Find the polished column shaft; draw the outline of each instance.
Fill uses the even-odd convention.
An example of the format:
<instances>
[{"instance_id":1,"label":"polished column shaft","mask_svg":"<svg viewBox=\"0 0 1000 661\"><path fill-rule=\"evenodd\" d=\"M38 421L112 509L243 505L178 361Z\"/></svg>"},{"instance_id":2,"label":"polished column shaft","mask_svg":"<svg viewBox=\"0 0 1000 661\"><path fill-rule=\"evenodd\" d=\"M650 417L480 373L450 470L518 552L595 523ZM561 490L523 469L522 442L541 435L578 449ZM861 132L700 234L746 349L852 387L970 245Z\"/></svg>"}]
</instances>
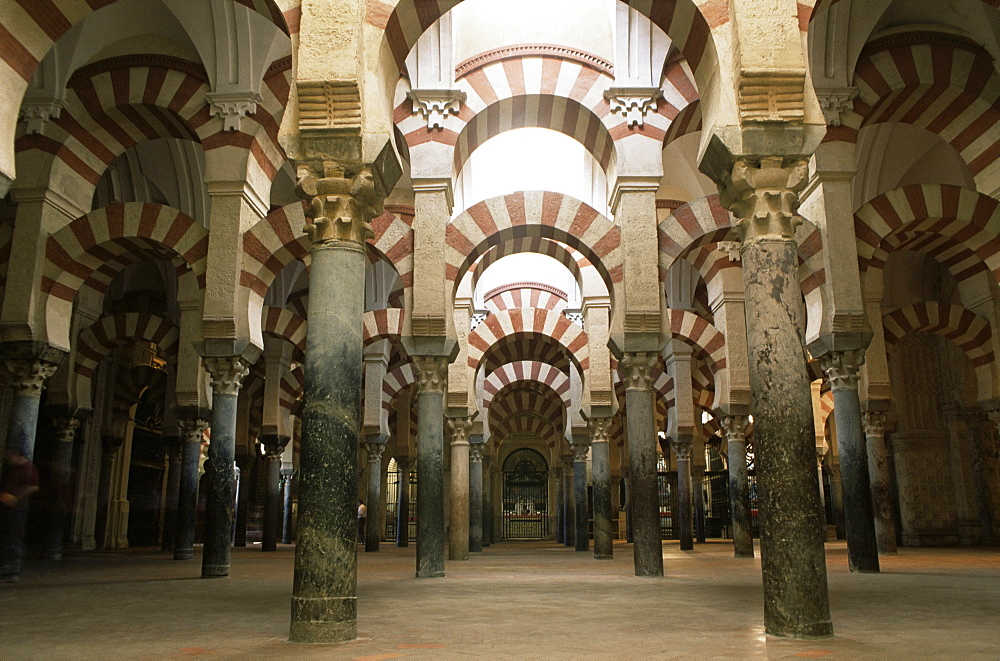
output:
<instances>
[{"instance_id":1,"label":"polished column shaft","mask_svg":"<svg viewBox=\"0 0 1000 661\"><path fill-rule=\"evenodd\" d=\"M752 532L752 518L747 460L746 428L748 423L748 416L734 415L724 415L721 420L721 425L726 436L729 474L729 491L734 551L735 557L754 557L754 550Z\"/></svg>"},{"instance_id":2,"label":"polished column shaft","mask_svg":"<svg viewBox=\"0 0 1000 661\"><path fill-rule=\"evenodd\" d=\"M381 460L385 445L385 438L380 435L371 435L365 443L368 461L367 502L367 517L364 544L366 552L375 552L379 551L381 539L380 510L382 482L381 477Z\"/></svg>"},{"instance_id":3,"label":"polished column shaft","mask_svg":"<svg viewBox=\"0 0 1000 661\"><path fill-rule=\"evenodd\" d=\"M609 559L613 557L613 531L614 527L612 503L610 460L610 447L608 436L610 425L610 418L597 418L589 420L591 431L591 454L593 503L594 559Z\"/></svg>"},{"instance_id":4,"label":"polished column shaft","mask_svg":"<svg viewBox=\"0 0 1000 661\"><path fill-rule=\"evenodd\" d=\"M482 459L484 446L482 434L475 434L470 437L469 458L469 552L481 552L483 548L483 463Z\"/></svg>"}]
</instances>

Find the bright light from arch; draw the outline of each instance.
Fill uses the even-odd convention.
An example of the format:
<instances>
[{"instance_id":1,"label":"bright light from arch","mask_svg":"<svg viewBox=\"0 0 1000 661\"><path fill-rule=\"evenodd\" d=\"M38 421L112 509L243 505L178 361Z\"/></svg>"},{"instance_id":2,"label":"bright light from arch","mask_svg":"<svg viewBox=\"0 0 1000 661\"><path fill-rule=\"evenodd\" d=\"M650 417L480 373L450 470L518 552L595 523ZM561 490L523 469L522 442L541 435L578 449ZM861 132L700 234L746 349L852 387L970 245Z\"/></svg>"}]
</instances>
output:
<instances>
[{"instance_id":1,"label":"bright light from arch","mask_svg":"<svg viewBox=\"0 0 1000 661\"><path fill-rule=\"evenodd\" d=\"M571 309L580 305L580 290L570 271L557 260L551 257L534 253L519 253L499 259L485 270L478 281L474 295L474 305L480 309L483 304L483 295L493 289L518 282L533 282L552 286L568 294L568 304Z\"/></svg>"}]
</instances>

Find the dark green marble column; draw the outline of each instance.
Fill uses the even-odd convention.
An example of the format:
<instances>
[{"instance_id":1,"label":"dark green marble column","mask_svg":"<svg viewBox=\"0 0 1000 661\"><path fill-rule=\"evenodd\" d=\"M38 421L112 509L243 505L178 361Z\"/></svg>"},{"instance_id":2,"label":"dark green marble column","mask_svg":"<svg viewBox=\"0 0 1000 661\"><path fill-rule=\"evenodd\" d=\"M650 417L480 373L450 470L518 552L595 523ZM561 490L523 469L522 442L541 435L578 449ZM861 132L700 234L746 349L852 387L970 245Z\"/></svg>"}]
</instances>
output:
<instances>
[{"instance_id":1,"label":"dark green marble column","mask_svg":"<svg viewBox=\"0 0 1000 661\"><path fill-rule=\"evenodd\" d=\"M483 491L483 450L485 445L482 434L472 434L470 438L469 459L469 552L481 552L483 548L483 506L484 502Z\"/></svg>"},{"instance_id":2,"label":"dark green marble column","mask_svg":"<svg viewBox=\"0 0 1000 661\"><path fill-rule=\"evenodd\" d=\"M591 448L593 517L594 559L611 559L613 555L613 518L610 461L610 446L608 434L611 418L593 418L588 421L591 432Z\"/></svg>"},{"instance_id":3,"label":"dark green marble column","mask_svg":"<svg viewBox=\"0 0 1000 661\"><path fill-rule=\"evenodd\" d=\"M238 390L243 379L248 372L247 364L240 356L206 357L204 363L210 375L213 392L211 426L211 439L208 450L207 489L202 577L207 578L225 577L229 575L236 489L235 468L235 452Z\"/></svg>"},{"instance_id":4,"label":"dark green marble column","mask_svg":"<svg viewBox=\"0 0 1000 661\"><path fill-rule=\"evenodd\" d=\"M72 497L69 493L72 469L73 446L77 431L80 425L80 419L74 416L57 415L53 420L53 426L56 432L56 439L50 459L51 470L49 483L51 492L49 498L52 518L48 522L43 557L50 560L62 560L66 518L72 505Z\"/></svg>"},{"instance_id":5,"label":"dark green marble column","mask_svg":"<svg viewBox=\"0 0 1000 661\"><path fill-rule=\"evenodd\" d=\"M174 551L174 560L189 560L193 558L193 547L195 535L199 480L199 464L201 456L201 445L204 439L204 431L208 428L207 411L203 412L198 409L190 410L177 411L178 428L180 429L182 450Z\"/></svg>"},{"instance_id":6,"label":"dark green marble column","mask_svg":"<svg viewBox=\"0 0 1000 661\"><path fill-rule=\"evenodd\" d=\"M870 479L876 539L879 555L891 555L897 553L897 547L887 452L885 442L886 411L868 411L863 414L863 424L865 433L869 475Z\"/></svg>"},{"instance_id":7,"label":"dark green marble column","mask_svg":"<svg viewBox=\"0 0 1000 661\"><path fill-rule=\"evenodd\" d=\"M179 436L171 436L164 439L165 443L165 453L167 461L167 488L163 535L161 543L161 550L172 553L176 542L177 510L180 486L182 455L183 447Z\"/></svg>"},{"instance_id":8,"label":"dark green marble column","mask_svg":"<svg viewBox=\"0 0 1000 661\"><path fill-rule=\"evenodd\" d=\"M286 471L282 470L282 493L283 503L282 526L282 544L292 544L293 495L294 473L290 468Z\"/></svg>"},{"instance_id":9,"label":"dark green marble column","mask_svg":"<svg viewBox=\"0 0 1000 661\"><path fill-rule=\"evenodd\" d=\"M679 532L680 550L693 550L692 483L691 461L692 443L690 435L684 435L677 438L672 444L676 456L677 476L677 511L673 513L673 520Z\"/></svg>"},{"instance_id":10,"label":"dark green marble column","mask_svg":"<svg viewBox=\"0 0 1000 661\"><path fill-rule=\"evenodd\" d=\"M265 451L265 476L264 515L261 550L265 552L275 552L281 533L281 528L283 504L281 485L281 471L282 455L289 440L287 436L274 435L262 438Z\"/></svg>"},{"instance_id":11,"label":"dark green marble column","mask_svg":"<svg viewBox=\"0 0 1000 661\"><path fill-rule=\"evenodd\" d=\"M749 363L761 528L761 550L765 631L773 636L818 638L832 636L815 457L815 446L810 381L806 366L802 297L795 230L802 220L797 215L798 193L809 180L806 160L793 160L786 165L781 157L738 158L721 188L722 203L736 215L736 229L741 241Z\"/></svg>"},{"instance_id":12,"label":"dark green marble column","mask_svg":"<svg viewBox=\"0 0 1000 661\"><path fill-rule=\"evenodd\" d=\"M380 513L381 493L382 482L381 477L381 460L386 444L386 437L378 434L372 434L366 439L365 446L368 460L367 479L367 518L365 530L364 548L366 552L375 552L379 551L381 539Z\"/></svg>"},{"instance_id":13,"label":"dark green marble column","mask_svg":"<svg viewBox=\"0 0 1000 661\"><path fill-rule=\"evenodd\" d=\"M418 372L417 395L418 422L417 439L417 462L419 469L417 504L417 530L416 577L421 578L435 578L445 576L444 553L445 536L444 521L443 448L444 444L444 433L443 402L446 386L448 358L439 356L412 356Z\"/></svg>"},{"instance_id":14,"label":"dark green marble column","mask_svg":"<svg viewBox=\"0 0 1000 661\"><path fill-rule=\"evenodd\" d=\"M575 543L575 550L579 552L589 551L589 509L587 499L587 469L586 462L590 447L588 442L577 442L572 445L573 461L573 488Z\"/></svg>"},{"instance_id":15,"label":"dark green marble column","mask_svg":"<svg viewBox=\"0 0 1000 661\"><path fill-rule=\"evenodd\" d=\"M563 543L566 547L574 546L576 539L575 529L574 484L574 473L573 456L570 454L560 456L560 461L562 468L562 483L564 514L563 520L564 520Z\"/></svg>"},{"instance_id":16,"label":"dark green marble column","mask_svg":"<svg viewBox=\"0 0 1000 661\"><path fill-rule=\"evenodd\" d=\"M409 459L397 457L396 460L399 473L399 481L397 485L397 512L396 535L396 546L403 548L408 547L409 537L409 518L410 466Z\"/></svg>"},{"instance_id":17,"label":"dark green marble column","mask_svg":"<svg viewBox=\"0 0 1000 661\"><path fill-rule=\"evenodd\" d=\"M490 546L495 539L494 522L493 493L493 481L492 464L494 460L494 455L486 454L484 448L483 463L483 505L484 515L483 544L484 548Z\"/></svg>"},{"instance_id":18,"label":"dark green marble column","mask_svg":"<svg viewBox=\"0 0 1000 661\"><path fill-rule=\"evenodd\" d=\"M723 415L720 420L723 432L726 436L729 473L729 490L733 540L735 557L754 557L752 533L752 514L750 504L750 494L746 453L746 432L748 417L744 415Z\"/></svg>"}]
</instances>

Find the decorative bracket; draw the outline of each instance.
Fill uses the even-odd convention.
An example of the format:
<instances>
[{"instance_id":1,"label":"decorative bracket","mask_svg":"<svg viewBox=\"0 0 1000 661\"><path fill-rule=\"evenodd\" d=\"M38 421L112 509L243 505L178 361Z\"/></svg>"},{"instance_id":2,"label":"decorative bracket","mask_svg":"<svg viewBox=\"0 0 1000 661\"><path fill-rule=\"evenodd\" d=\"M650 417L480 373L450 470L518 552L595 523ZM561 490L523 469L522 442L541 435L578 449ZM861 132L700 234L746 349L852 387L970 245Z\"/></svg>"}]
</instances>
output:
<instances>
[{"instance_id":1,"label":"decorative bracket","mask_svg":"<svg viewBox=\"0 0 1000 661\"><path fill-rule=\"evenodd\" d=\"M407 92L407 97L412 101L414 114L421 114L427 121L427 129L443 129L445 121L449 115L457 115L460 109L461 103L466 100L466 93L460 90L448 89L414 89Z\"/></svg>"},{"instance_id":2,"label":"decorative bracket","mask_svg":"<svg viewBox=\"0 0 1000 661\"><path fill-rule=\"evenodd\" d=\"M223 118L225 131L241 131L241 119L249 114L255 114L258 103L263 103L263 97L257 92L245 91L237 92L211 92L206 94L206 99L209 103L211 115Z\"/></svg>"},{"instance_id":3,"label":"decorative bracket","mask_svg":"<svg viewBox=\"0 0 1000 661\"><path fill-rule=\"evenodd\" d=\"M816 93L827 123L831 127L841 127L844 114L853 109L853 99L857 96L859 91L856 87L833 87L831 88L817 88Z\"/></svg>"},{"instance_id":4,"label":"decorative bracket","mask_svg":"<svg viewBox=\"0 0 1000 661\"><path fill-rule=\"evenodd\" d=\"M61 111L65 106L65 102L58 98L40 98L36 99L27 99L22 103L19 113L19 121L26 122L26 133L31 134L41 133L46 122L61 117Z\"/></svg>"},{"instance_id":5,"label":"decorative bracket","mask_svg":"<svg viewBox=\"0 0 1000 661\"><path fill-rule=\"evenodd\" d=\"M613 113L621 113L625 118L627 126L630 128L643 126L645 115L649 112L655 112L658 100L662 97L662 91L656 87L624 87L618 88L612 87L604 91L604 97L608 100Z\"/></svg>"}]
</instances>

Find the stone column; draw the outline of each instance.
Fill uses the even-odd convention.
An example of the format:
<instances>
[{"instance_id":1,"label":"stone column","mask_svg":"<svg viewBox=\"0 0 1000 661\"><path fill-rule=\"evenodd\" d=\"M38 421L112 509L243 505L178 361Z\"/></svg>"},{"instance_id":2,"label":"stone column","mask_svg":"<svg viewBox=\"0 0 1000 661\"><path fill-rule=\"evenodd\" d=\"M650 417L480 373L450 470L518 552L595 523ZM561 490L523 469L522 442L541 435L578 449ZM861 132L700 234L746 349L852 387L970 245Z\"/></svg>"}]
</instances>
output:
<instances>
[{"instance_id":1,"label":"stone column","mask_svg":"<svg viewBox=\"0 0 1000 661\"><path fill-rule=\"evenodd\" d=\"M201 456L201 446L205 431L209 424L207 417L201 417L198 411L182 411L177 412L178 425L181 435L182 451L178 497L177 520L175 536L174 560L189 560L193 558L193 547L195 535L199 479L199 464Z\"/></svg>"},{"instance_id":2,"label":"stone column","mask_svg":"<svg viewBox=\"0 0 1000 661\"><path fill-rule=\"evenodd\" d=\"M62 416L53 417L53 426L56 432L55 444L51 456L50 495L51 513L42 556L49 560L61 560L62 556L67 515L71 506L71 496L69 492L71 477L74 439L81 422L76 416Z\"/></svg>"},{"instance_id":3,"label":"stone column","mask_svg":"<svg viewBox=\"0 0 1000 661\"><path fill-rule=\"evenodd\" d=\"M729 492L735 557L754 557L754 551L752 535L752 516L750 502L750 494L746 455L746 430L748 423L748 417L744 415L724 415L719 419L727 441L729 474Z\"/></svg>"},{"instance_id":4,"label":"stone column","mask_svg":"<svg viewBox=\"0 0 1000 661\"><path fill-rule=\"evenodd\" d=\"M283 500L281 490L281 466L282 456L290 437L274 435L261 438L265 449L265 474L264 515L261 551L273 553L276 549L281 527Z\"/></svg>"},{"instance_id":5,"label":"stone column","mask_svg":"<svg viewBox=\"0 0 1000 661\"><path fill-rule=\"evenodd\" d=\"M629 467L622 467L622 478L624 482L625 500L624 508L626 515L626 541L629 543L634 543L632 509L632 484ZM659 526L659 497L657 493L657 523Z\"/></svg>"},{"instance_id":6,"label":"stone column","mask_svg":"<svg viewBox=\"0 0 1000 661\"><path fill-rule=\"evenodd\" d=\"M235 518L235 530L233 546L238 547L247 547L247 532L249 505L252 477L252 467L256 459L253 455L241 453L236 456L236 462L238 475L237 484L237 494Z\"/></svg>"},{"instance_id":7,"label":"stone column","mask_svg":"<svg viewBox=\"0 0 1000 661\"><path fill-rule=\"evenodd\" d=\"M379 551L381 539L381 531L379 511L380 507L382 486L381 473L381 460L386 444L386 437L374 433L366 438L365 447L368 460L368 473L367 494L368 512L366 524L364 546L366 552L375 552Z\"/></svg>"},{"instance_id":8,"label":"stone column","mask_svg":"<svg viewBox=\"0 0 1000 661\"><path fill-rule=\"evenodd\" d=\"M593 503L594 553L595 559L613 559L613 517L609 434L611 418L594 418L587 421L591 431L591 452Z\"/></svg>"},{"instance_id":9,"label":"stone column","mask_svg":"<svg viewBox=\"0 0 1000 661\"><path fill-rule=\"evenodd\" d=\"M830 351L820 356L820 365L830 383L834 401L834 411L844 490L843 492L847 532L849 571L879 572L878 547L876 542L872 508L872 496L858 390L859 370L864 361L864 349L848 351Z\"/></svg>"},{"instance_id":10,"label":"stone column","mask_svg":"<svg viewBox=\"0 0 1000 661\"><path fill-rule=\"evenodd\" d=\"M396 461L399 472L399 480L397 486L397 511L396 534L396 546L403 548L408 547L409 529L409 502L410 464L408 459L396 457Z\"/></svg>"},{"instance_id":11,"label":"stone column","mask_svg":"<svg viewBox=\"0 0 1000 661\"><path fill-rule=\"evenodd\" d=\"M483 453L483 476L484 485L483 489L484 497L484 532L483 547L489 547L495 539L493 501L493 475L491 466L495 456Z\"/></svg>"},{"instance_id":12,"label":"stone column","mask_svg":"<svg viewBox=\"0 0 1000 661\"><path fill-rule=\"evenodd\" d=\"M450 471L451 477L449 531L449 560L469 560L469 516L470 512L469 495L469 466L470 446L468 440L472 422L470 417L447 418L452 435Z\"/></svg>"},{"instance_id":13,"label":"stone column","mask_svg":"<svg viewBox=\"0 0 1000 661\"><path fill-rule=\"evenodd\" d=\"M308 307L309 325L304 366L305 379L299 469L299 507L289 642L330 643L356 639L357 619L357 527L358 455L360 438L366 239L374 235L369 221L382 210L373 172L365 167L350 176L325 163L322 174L300 165L296 193L310 203L309 215L312 220L304 228L311 241L310 293Z\"/></svg>"},{"instance_id":14,"label":"stone column","mask_svg":"<svg viewBox=\"0 0 1000 661\"><path fill-rule=\"evenodd\" d=\"M19 456L30 462L33 458L41 392L45 382L54 372L62 354L49 348L42 359L32 357L5 359L3 364L10 380L13 392L7 440L4 450L6 454ZM3 544L0 559L0 577L16 577L20 575L24 554L24 543L28 505L28 499L21 499L4 517L3 528L0 532L8 541ZM4 347L5 353L17 354L19 347L14 350ZM8 470L5 462L1 469Z\"/></svg>"},{"instance_id":15,"label":"stone column","mask_svg":"<svg viewBox=\"0 0 1000 661\"><path fill-rule=\"evenodd\" d=\"M202 578L226 577L229 573L236 485L235 474L235 452L238 391L242 380L249 371L246 362L240 356L208 357L203 360L211 378L211 386L213 390L211 436L208 452L210 467L208 471Z\"/></svg>"},{"instance_id":16,"label":"stone column","mask_svg":"<svg viewBox=\"0 0 1000 661\"><path fill-rule=\"evenodd\" d=\"M698 543L705 543L706 539L705 520L704 486L704 474L706 470L705 462L704 442L699 439L693 439L692 445L690 469L691 473L691 482L693 513L694 537Z\"/></svg>"},{"instance_id":17,"label":"stone column","mask_svg":"<svg viewBox=\"0 0 1000 661\"><path fill-rule=\"evenodd\" d=\"M819 510L811 397L805 356L802 301L795 230L802 220L797 216L798 194L808 182L806 161L792 161L786 166L781 157L762 157L758 164L749 158L737 158L720 192L723 203L736 217L735 229L741 240L752 406L762 531L761 547L766 633L788 637L824 637L832 635L822 531Z\"/></svg>"},{"instance_id":18,"label":"stone column","mask_svg":"<svg viewBox=\"0 0 1000 661\"><path fill-rule=\"evenodd\" d=\"M446 386L448 359L440 356L414 356L413 360L418 372L417 394L418 400L417 462L419 466L417 532L417 578L444 577L443 448L443 399Z\"/></svg>"},{"instance_id":19,"label":"stone column","mask_svg":"<svg viewBox=\"0 0 1000 661\"><path fill-rule=\"evenodd\" d=\"M469 457L469 552L481 552L483 548L483 459L484 442L482 434L474 434L470 436Z\"/></svg>"},{"instance_id":20,"label":"stone column","mask_svg":"<svg viewBox=\"0 0 1000 661\"><path fill-rule=\"evenodd\" d=\"M692 483L691 465L692 439L687 435L680 436L671 443L676 456L677 474L677 510L673 514L673 519L679 532L680 550L693 550Z\"/></svg>"},{"instance_id":21,"label":"stone column","mask_svg":"<svg viewBox=\"0 0 1000 661\"><path fill-rule=\"evenodd\" d=\"M893 508L885 438L886 413L882 411L868 411L863 414L862 421L866 440L868 467L871 490L871 499L874 518L874 527L878 553L884 555L897 554L896 532L892 509Z\"/></svg>"},{"instance_id":22,"label":"stone column","mask_svg":"<svg viewBox=\"0 0 1000 661\"><path fill-rule=\"evenodd\" d=\"M575 439L572 449L573 461L573 489L575 544L575 551L589 551L589 510L587 500L587 474L586 461L590 447L588 442Z\"/></svg>"},{"instance_id":23,"label":"stone column","mask_svg":"<svg viewBox=\"0 0 1000 661\"><path fill-rule=\"evenodd\" d=\"M618 367L625 374L627 436L629 448L634 562L636 576L663 576L663 559L659 517L657 473L656 433L650 371L657 361L657 353L625 353Z\"/></svg>"},{"instance_id":24,"label":"stone column","mask_svg":"<svg viewBox=\"0 0 1000 661\"><path fill-rule=\"evenodd\" d=\"M563 483L565 477L561 466L555 466L553 472L556 483L556 513L557 511L555 541L559 544L564 544L565 540L565 507Z\"/></svg>"},{"instance_id":25,"label":"stone column","mask_svg":"<svg viewBox=\"0 0 1000 661\"><path fill-rule=\"evenodd\" d=\"M294 473L290 471L286 472L282 471L282 485L283 508L282 525L282 544L292 544L292 526L293 504L293 491L292 493Z\"/></svg>"},{"instance_id":26,"label":"stone column","mask_svg":"<svg viewBox=\"0 0 1000 661\"><path fill-rule=\"evenodd\" d=\"M574 471L573 458L572 454L560 456L563 478L562 485L564 509L564 519L563 544L567 547L574 546L576 538L575 512L574 501Z\"/></svg>"},{"instance_id":27,"label":"stone column","mask_svg":"<svg viewBox=\"0 0 1000 661\"><path fill-rule=\"evenodd\" d=\"M180 487L183 447L180 436L173 436L165 439L165 449L167 468L167 491L165 501L165 507L164 526L161 550L172 553L176 544L177 510Z\"/></svg>"}]
</instances>

